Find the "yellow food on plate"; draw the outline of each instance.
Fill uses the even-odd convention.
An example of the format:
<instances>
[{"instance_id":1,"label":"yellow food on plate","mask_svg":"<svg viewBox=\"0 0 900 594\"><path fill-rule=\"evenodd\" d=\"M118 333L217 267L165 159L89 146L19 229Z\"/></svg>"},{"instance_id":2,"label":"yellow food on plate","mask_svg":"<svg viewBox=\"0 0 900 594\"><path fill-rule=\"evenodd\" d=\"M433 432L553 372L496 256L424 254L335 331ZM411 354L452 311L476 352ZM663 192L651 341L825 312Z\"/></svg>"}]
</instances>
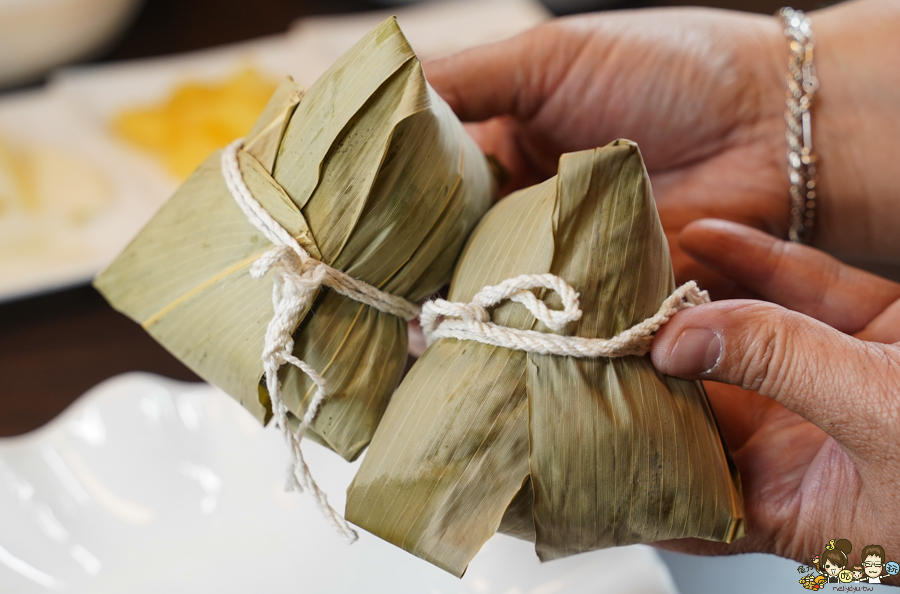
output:
<instances>
[{"instance_id":1,"label":"yellow food on plate","mask_svg":"<svg viewBox=\"0 0 900 594\"><path fill-rule=\"evenodd\" d=\"M209 154L248 133L278 84L251 68L245 68L221 83L205 84L190 82L180 85L165 103L153 106L137 107L123 111L114 119L113 126L115 131L131 143L158 156L170 172L181 179L186 178Z\"/></svg>"}]
</instances>

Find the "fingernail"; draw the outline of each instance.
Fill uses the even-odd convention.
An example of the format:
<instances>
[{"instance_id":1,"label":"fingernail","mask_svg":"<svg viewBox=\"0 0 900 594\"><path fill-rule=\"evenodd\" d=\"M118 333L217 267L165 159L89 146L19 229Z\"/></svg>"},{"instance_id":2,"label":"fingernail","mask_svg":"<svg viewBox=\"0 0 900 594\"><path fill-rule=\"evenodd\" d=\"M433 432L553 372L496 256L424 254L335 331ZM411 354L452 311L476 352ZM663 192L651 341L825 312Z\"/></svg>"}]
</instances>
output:
<instances>
[{"instance_id":1,"label":"fingernail","mask_svg":"<svg viewBox=\"0 0 900 594\"><path fill-rule=\"evenodd\" d=\"M670 354L666 371L667 375L682 376L695 376L710 371L717 363L722 351L722 342L718 335L707 329L690 328L683 331L677 340Z\"/></svg>"}]
</instances>

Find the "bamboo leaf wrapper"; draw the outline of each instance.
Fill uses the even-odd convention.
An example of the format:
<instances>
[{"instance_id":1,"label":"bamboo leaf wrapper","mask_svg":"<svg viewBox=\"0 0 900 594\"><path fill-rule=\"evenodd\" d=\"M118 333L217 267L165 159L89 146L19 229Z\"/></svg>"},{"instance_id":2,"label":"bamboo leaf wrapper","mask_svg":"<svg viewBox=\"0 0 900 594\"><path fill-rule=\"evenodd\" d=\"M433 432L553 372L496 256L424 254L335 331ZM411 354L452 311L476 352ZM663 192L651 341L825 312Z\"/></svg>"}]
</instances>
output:
<instances>
[{"instance_id":1,"label":"bamboo leaf wrapper","mask_svg":"<svg viewBox=\"0 0 900 594\"><path fill-rule=\"evenodd\" d=\"M532 354L472 341L441 339L434 343L415 364L395 394L348 494L347 520L460 577L479 548L498 530L533 541L540 559L547 560L603 547L686 537L729 541L742 535L743 511L739 477L724 445L701 384L663 376L652 367L649 356L587 359ZM521 274L554 273L580 292L583 318L568 325L563 333L588 338L609 338L653 315L675 288L669 253L640 154L635 144L620 140L605 148L563 155L557 177L503 199L486 215L468 241L451 284L449 301L468 302L484 287ZM505 326L551 332L519 303L506 302L492 310L492 322ZM551 307L560 307L556 294L542 295Z\"/></svg>"},{"instance_id":2,"label":"bamboo leaf wrapper","mask_svg":"<svg viewBox=\"0 0 900 594\"><path fill-rule=\"evenodd\" d=\"M425 81L421 65L392 17L360 41L306 92L289 80L280 86L238 154L240 170L253 196L314 258L389 293L417 303L432 294L447 280L465 239L492 201L492 183L487 161L452 112ZM272 273L260 281L249 277L249 266L273 245L245 218L224 184L217 152L194 173L112 265L99 275L94 284L116 308L127 314L203 378L230 393L264 423L271 415L260 359L267 324L272 316ZM312 427L318 439L348 459L354 459L368 443L406 364L407 334L406 321L322 289L294 332L294 354L325 376L330 396ZM292 366L280 369L284 399L296 423L316 389L308 377Z\"/></svg>"}]
</instances>

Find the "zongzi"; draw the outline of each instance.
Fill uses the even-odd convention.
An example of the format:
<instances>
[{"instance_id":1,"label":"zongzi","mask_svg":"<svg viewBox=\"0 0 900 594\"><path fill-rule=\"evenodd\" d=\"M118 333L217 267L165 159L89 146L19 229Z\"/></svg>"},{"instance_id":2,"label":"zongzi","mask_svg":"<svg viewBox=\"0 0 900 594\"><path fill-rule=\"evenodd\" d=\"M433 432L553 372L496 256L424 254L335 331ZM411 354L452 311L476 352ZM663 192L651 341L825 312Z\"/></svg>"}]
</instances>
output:
<instances>
[{"instance_id":1,"label":"zongzi","mask_svg":"<svg viewBox=\"0 0 900 594\"><path fill-rule=\"evenodd\" d=\"M266 329L286 305L291 278L321 273L363 283L374 292L414 304L434 293L448 280L465 239L492 202L493 184L487 161L448 106L427 84L421 66L393 17L362 39L306 92L289 80L278 88L245 141L232 147L231 161L215 153L192 174L122 254L96 279L95 285L115 307L130 316L199 375L236 398L263 423L272 417L272 381L279 386L291 425L297 428L324 380L329 396L311 425L317 439L351 461L366 447L406 366L407 320L328 289L303 284L305 296L286 317L287 337L280 343L288 352L272 352ZM294 253L285 252L238 206L232 181L226 181L225 161L232 163L251 200L285 233ZM264 355L277 362L263 382ZM253 268L262 257L274 271ZM310 368L280 364L293 358Z\"/></svg>"},{"instance_id":2,"label":"zongzi","mask_svg":"<svg viewBox=\"0 0 900 594\"><path fill-rule=\"evenodd\" d=\"M653 368L646 353L648 338L628 334L650 318L658 329L657 310L687 292L675 289L670 257L640 153L634 143L618 141L605 148L563 155L557 177L507 197L487 213L468 241L453 278L448 299L472 317L473 334L485 327L480 341L447 336L432 343L404 379L390 403L348 493L347 520L459 577L479 549L497 530L534 542L539 558L548 560L603 547L686 537L729 541L742 535L743 513L739 477L722 440L701 384L663 376ZM621 357L543 354L542 348L508 348L505 327L539 342L607 343L602 339L625 336L634 343L618 349ZM536 294L511 282L522 275L554 290ZM569 315L567 306L580 301L581 314ZM566 285L547 281L559 277Z\"/></svg>"}]
</instances>

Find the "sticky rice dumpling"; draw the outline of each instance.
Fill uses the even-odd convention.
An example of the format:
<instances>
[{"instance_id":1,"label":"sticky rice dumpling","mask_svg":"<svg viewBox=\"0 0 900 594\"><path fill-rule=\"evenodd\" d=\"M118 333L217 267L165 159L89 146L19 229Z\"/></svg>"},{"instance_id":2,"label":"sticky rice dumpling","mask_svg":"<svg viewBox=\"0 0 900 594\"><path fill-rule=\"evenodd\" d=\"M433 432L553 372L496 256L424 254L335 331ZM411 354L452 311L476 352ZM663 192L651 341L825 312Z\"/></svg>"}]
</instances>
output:
<instances>
[{"instance_id":1,"label":"sticky rice dumpling","mask_svg":"<svg viewBox=\"0 0 900 594\"><path fill-rule=\"evenodd\" d=\"M603 547L686 537L730 541L741 536L743 512L739 478L725 446L701 384L665 376L653 369L648 355L586 358L531 353L469 340L442 338L431 344L404 379L389 406L348 493L347 520L459 577L482 545L498 530L534 542L539 558L548 560ZM579 291L582 317L556 334L608 339L654 315L675 288L670 257L640 153L634 143L618 141L606 147L562 156L557 177L504 198L485 216L470 238L453 277L448 301L467 303L483 288L523 274L553 273ZM490 310L491 322L506 327L550 333L521 303L508 301ZM559 309L559 295L548 290L538 295L552 309Z\"/></svg>"},{"instance_id":2,"label":"sticky rice dumpling","mask_svg":"<svg viewBox=\"0 0 900 594\"><path fill-rule=\"evenodd\" d=\"M416 303L430 296L448 280L464 241L492 201L492 183L487 161L452 112L426 82L421 65L392 17L362 39L306 92L289 80L278 88L237 155L240 173L254 199L299 243L309 256L387 293ZM197 374L234 396L263 423L272 416L261 360L267 325L272 318L274 272L256 280L248 272L255 261L274 246L238 207L225 182L217 152L196 170L130 245L94 282L115 308L129 315ZM293 336L293 354L324 376L330 397L311 426L316 438L349 460L355 458L369 441L406 365L407 321L323 288L300 314ZM278 373L291 424L298 424L317 386L298 368L284 365Z\"/></svg>"}]
</instances>

